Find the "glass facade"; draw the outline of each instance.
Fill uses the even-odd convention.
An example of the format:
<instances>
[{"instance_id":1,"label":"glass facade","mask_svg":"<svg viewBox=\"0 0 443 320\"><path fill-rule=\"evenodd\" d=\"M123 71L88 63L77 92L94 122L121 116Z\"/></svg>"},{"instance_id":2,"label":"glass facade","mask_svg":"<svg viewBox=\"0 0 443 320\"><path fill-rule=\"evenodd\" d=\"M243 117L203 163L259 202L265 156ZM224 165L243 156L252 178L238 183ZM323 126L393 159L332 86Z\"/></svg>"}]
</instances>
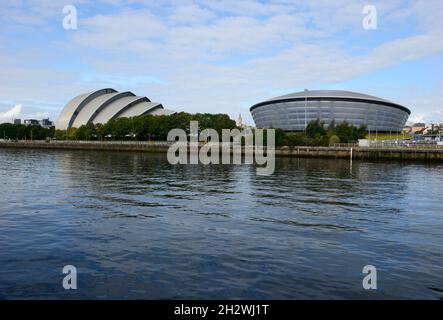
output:
<instances>
[{"instance_id":1,"label":"glass facade","mask_svg":"<svg viewBox=\"0 0 443 320\"><path fill-rule=\"evenodd\" d=\"M301 131L305 129L305 117L307 123L320 119L328 126L334 119L336 123L347 122L358 126L365 124L371 131L388 132L400 132L408 119L409 113L401 109L373 102L366 102L330 100L325 99L323 100L312 100L308 101L305 109L305 101L277 102L255 107L251 111L255 123L258 128L278 128L289 131Z\"/></svg>"}]
</instances>

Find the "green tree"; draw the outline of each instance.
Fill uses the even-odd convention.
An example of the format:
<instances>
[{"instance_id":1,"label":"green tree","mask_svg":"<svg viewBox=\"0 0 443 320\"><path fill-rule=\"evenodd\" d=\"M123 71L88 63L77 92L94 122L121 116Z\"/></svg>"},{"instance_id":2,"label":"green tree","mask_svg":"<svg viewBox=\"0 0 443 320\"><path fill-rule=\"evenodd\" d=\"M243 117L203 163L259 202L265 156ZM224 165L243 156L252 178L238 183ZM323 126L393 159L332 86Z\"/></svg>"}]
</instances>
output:
<instances>
[{"instance_id":1,"label":"green tree","mask_svg":"<svg viewBox=\"0 0 443 320\"><path fill-rule=\"evenodd\" d=\"M336 124L335 119L333 119L330 123L328 127L328 132L331 132L335 130Z\"/></svg>"},{"instance_id":2,"label":"green tree","mask_svg":"<svg viewBox=\"0 0 443 320\"><path fill-rule=\"evenodd\" d=\"M67 136L68 140L78 140L77 132L77 128L69 128L67 131Z\"/></svg>"},{"instance_id":3,"label":"green tree","mask_svg":"<svg viewBox=\"0 0 443 320\"><path fill-rule=\"evenodd\" d=\"M288 146L306 146L307 144L307 139L306 135L302 132L288 132L290 133L286 133L285 141L284 144Z\"/></svg>"},{"instance_id":4,"label":"green tree","mask_svg":"<svg viewBox=\"0 0 443 320\"><path fill-rule=\"evenodd\" d=\"M97 137L95 125L91 123L88 124L84 125L83 125L78 128L76 134L78 140L88 141L89 140L95 140Z\"/></svg>"},{"instance_id":5,"label":"green tree","mask_svg":"<svg viewBox=\"0 0 443 320\"><path fill-rule=\"evenodd\" d=\"M333 146L332 145L340 143L340 139L339 137L335 135L331 135L329 138L329 146Z\"/></svg>"},{"instance_id":6,"label":"green tree","mask_svg":"<svg viewBox=\"0 0 443 320\"><path fill-rule=\"evenodd\" d=\"M309 122L306 128L306 134L308 138L313 139L318 139L325 135L326 135L326 131L324 127L324 122L319 119L317 119L317 120Z\"/></svg>"},{"instance_id":7,"label":"green tree","mask_svg":"<svg viewBox=\"0 0 443 320\"><path fill-rule=\"evenodd\" d=\"M66 130L55 130L54 137L53 135L54 139L59 140L66 140Z\"/></svg>"}]
</instances>

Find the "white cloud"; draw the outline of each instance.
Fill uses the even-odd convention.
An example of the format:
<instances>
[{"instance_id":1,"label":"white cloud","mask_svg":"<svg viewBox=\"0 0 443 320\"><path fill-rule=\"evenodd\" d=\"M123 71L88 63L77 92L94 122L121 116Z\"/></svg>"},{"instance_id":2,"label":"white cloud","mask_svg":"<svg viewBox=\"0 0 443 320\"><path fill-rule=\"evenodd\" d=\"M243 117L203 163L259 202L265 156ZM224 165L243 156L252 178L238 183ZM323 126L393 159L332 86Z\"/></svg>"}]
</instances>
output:
<instances>
[{"instance_id":1,"label":"white cloud","mask_svg":"<svg viewBox=\"0 0 443 320\"><path fill-rule=\"evenodd\" d=\"M58 104L60 109L73 96L103 86L117 86L121 90L130 90L139 95L146 95L173 108L191 111L227 112L234 117L241 111L245 119L251 122L248 107L257 101L272 97L275 93L336 84L408 62L442 55L443 6L440 0L403 2L399 0L385 1L373 1L379 12L379 30L369 33L361 28L362 8L367 1L338 0L334 1L302 0L298 2L282 0L267 2L250 0L238 1L231 0L161 1L106 0L106 11L101 11L85 1L75 1L79 10L79 29L74 32L46 30L44 34L51 40L40 45L30 41L21 52L8 50L7 39L0 35L0 44L3 50L0 54L0 97L22 102L24 96L31 99L51 102L52 118L58 115L53 111ZM0 5L2 11L12 13L3 15L10 23L8 30L16 31L20 26L61 25L62 1L26 1L19 5ZM405 100L417 114L427 118L435 114L442 97L434 91L430 94L420 89L415 90L416 96L406 100L400 89L387 98ZM406 19L414 19L416 26L403 24ZM29 41L39 30L28 32ZM55 66L57 61L66 67ZM419 99L423 95L432 100Z\"/></svg>"},{"instance_id":2,"label":"white cloud","mask_svg":"<svg viewBox=\"0 0 443 320\"><path fill-rule=\"evenodd\" d=\"M19 104L10 109L3 112L0 112L0 123L3 122L11 122L12 119L19 118L19 117L22 111L22 106L23 105Z\"/></svg>"},{"instance_id":3,"label":"white cloud","mask_svg":"<svg viewBox=\"0 0 443 320\"><path fill-rule=\"evenodd\" d=\"M216 17L215 13L207 9L201 7L194 3L193 4L185 5L174 8L173 13L170 18L170 22L171 21L178 24L185 24L189 25L200 24L208 22Z\"/></svg>"}]
</instances>

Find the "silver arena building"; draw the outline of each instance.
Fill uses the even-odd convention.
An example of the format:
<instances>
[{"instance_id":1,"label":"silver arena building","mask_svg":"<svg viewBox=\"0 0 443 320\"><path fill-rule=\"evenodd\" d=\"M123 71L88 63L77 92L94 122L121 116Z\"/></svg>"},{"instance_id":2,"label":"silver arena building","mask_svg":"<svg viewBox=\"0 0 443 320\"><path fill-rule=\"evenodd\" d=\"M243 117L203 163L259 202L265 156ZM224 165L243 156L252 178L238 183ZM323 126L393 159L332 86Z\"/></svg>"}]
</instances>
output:
<instances>
[{"instance_id":1,"label":"silver arena building","mask_svg":"<svg viewBox=\"0 0 443 320\"><path fill-rule=\"evenodd\" d=\"M360 93L347 91L327 90L315 90L313 91L306 91L282 96L258 103L250 108L255 123L258 128L278 128L287 131L301 131L305 129L306 124L317 119L324 121L327 127L333 119L337 124L345 121L354 125L359 126L363 124L367 126L368 130L382 132L400 132L404 126L411 112L408 108L384 99Z\"/></svg>"},{"instance_id":2,"label":"silver arena building","mask_svg":"<svg viewBox=\"0 0 443 320\"><path fill-rule=\"evenodd\" d=\"M72 99L63 109L56 124L56 129L65 130L71 128L78 128L83 125L91 123L105 123L114 118L127 117L131 117L148 114L158 115L171 114L175 112L166 109L159 103L152 102L147 97L137 96L131 92L118 92L111 88L106 88L99 90L83 94Z\"/></svg>"}]
</instances>

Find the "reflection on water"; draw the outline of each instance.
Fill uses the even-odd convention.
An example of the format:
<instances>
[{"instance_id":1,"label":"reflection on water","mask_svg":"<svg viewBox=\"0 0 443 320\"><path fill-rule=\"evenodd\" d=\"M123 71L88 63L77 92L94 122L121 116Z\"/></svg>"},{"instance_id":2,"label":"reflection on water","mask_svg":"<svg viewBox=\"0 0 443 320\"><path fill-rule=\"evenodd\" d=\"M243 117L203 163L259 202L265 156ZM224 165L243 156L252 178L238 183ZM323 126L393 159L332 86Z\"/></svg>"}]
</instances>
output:
<instances>
[{"instance_id":1,"label":"reflection on water","mask_svg":"<svg viewBox=\"0 0 443 320\"><path fill-rule=\"evenodd\" d=\"M202 165L168 165L165 155L102 152L1 150L0 155L1 199L0 204L0 298L138 298L249 298L253 299L338 298L443 298L443 205L441 201L443 165L355 162L351 165L346 160L277 159L275 173L270 176L257 176L254 166ZM75 265L79 270L77 291L65 291L62 286L62 267L69 264ZM378 268L378 290L369 292L362 288L362 268L369 263Z\"/></svg>"}]
</instances>

